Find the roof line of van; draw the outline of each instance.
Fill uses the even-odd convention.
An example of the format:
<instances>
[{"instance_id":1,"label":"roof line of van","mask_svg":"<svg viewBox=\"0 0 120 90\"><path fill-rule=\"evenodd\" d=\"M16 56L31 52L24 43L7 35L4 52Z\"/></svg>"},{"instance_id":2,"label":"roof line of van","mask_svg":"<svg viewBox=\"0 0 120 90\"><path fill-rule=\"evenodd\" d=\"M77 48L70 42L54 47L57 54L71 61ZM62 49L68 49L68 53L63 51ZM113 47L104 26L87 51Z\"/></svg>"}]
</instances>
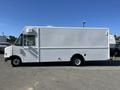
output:
<instances>
[{"instance_id":1,"label":"roof line of van","mask_svg":"<svg viewBox=\"0 0 120 90\"><path fill-rule=\"evenodd\" d=\"M67 28L80 29L110 29L108 28L95 27L60 27L48 26L26 26L23 28L36 28L34 27L41 28Z\"/></svg>"}]
</instances>

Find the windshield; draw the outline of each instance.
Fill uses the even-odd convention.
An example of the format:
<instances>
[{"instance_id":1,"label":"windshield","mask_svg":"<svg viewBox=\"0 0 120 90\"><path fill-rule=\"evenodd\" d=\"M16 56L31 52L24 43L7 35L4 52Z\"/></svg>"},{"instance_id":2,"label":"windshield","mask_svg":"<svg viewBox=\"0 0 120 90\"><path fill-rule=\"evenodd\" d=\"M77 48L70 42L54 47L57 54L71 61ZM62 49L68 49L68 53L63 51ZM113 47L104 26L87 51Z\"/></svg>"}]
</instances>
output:
<instances>
[{"instance_id":1,"label":"windshield","mask_svg":"<svg viewBox=\"0 0 120 90\"><path fill-rule=\"evenodd\" d=\"M16 39L15 45L18 46L22 46L23 39L23 35L21 34L17 40Z\"/></svg>"}]
</instances>

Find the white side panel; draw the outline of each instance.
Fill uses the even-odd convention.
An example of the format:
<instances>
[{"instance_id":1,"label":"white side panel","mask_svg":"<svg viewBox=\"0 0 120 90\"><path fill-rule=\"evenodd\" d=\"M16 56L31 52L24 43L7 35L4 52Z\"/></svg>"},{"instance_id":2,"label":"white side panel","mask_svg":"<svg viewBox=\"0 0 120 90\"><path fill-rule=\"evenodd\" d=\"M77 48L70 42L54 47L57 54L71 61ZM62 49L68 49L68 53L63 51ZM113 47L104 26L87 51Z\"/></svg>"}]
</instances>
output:
<instances>
[{"instance_id":1,"label":"white side panel","mask_svg":"<svg viewBox=\"0 0 120 90\"><path fill-rule=\"evenodd\" d=\"M69 61L72 56L73 55L77 53L82 54L84 57L86 61L106 60L109 59L109 44L108 35L109 33L107 29L95 30L97 29L78 29L62 28L42 28L40 31L40 61L43 62L61 61ZM83 55L86 54L86 56Z\"/></svg>"},{"instance_id":2,"label":"white side panel","mask_svg":"<svg viewBox=\"0 0 120 90\"><path fill-rule=\"evenodd\" d=\"M73 55L78 53L84 56L84 59L87 61L91 61L104 60L108 60L109 59L108 54L108 49L41 49L41 62L45 62L60 61L70 61L70 60ZM86 54L86 56L83 55Z\"/></svg>"},{"instance_id":3,"label":"white side panel","mask_svg":"<svg viewBox=\"0 0 120 90\"><path fill-rule=\"evenodd\" d=\"M40 34L41 32L40 36L41 34L40 39L40 43L41 41L40 47L57 47L55 48L60 47L60 48L62 47L66 47L64 48L68 47L73 48L73 47L77 48L85 46L86 47L92 47L90 46L95 47L108 47L108 41L107 30L93 30L95 29L91 30L92 29L88 30L90 29L86 30L87 29L83 30L85 29L66 29L62 28L64 29L47 28L43 28L42 30L41 28Z\"/></svg>"}]
</instances>

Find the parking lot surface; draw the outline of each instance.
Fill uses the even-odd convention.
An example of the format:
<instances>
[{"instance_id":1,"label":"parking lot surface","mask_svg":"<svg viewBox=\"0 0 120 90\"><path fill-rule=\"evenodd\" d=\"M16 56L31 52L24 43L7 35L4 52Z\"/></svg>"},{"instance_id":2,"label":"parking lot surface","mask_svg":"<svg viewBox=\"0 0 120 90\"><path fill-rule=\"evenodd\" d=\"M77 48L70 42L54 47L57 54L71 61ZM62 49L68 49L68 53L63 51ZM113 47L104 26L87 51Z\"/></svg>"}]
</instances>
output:
<instances>
[{"instance_id":1,"label":"parking lot surface","mask_svg":"<svg viewBox=\"0 0 120 90\"><path fill-rule=\"evenodd\" d=\"M72 66L68 64L64 63L54 63L36 64L25 64L19 67L12 67L10 63L10 61L6 62L4 61L3 56L4 55L0 55L0 90L120 90L120 61L116 60L115 61L95 62L87 62L85 66L80 67Z\"/></svg>"}]
</instances>

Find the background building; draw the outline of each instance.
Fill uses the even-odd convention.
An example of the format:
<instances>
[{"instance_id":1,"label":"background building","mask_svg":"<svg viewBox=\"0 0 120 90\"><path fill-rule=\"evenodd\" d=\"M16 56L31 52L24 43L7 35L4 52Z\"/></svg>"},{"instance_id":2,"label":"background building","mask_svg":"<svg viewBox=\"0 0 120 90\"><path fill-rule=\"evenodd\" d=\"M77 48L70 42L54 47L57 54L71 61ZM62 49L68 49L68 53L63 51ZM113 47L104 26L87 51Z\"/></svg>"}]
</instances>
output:
<instances>
[{"instance_id":1,"label":"background building","mask_svg":"<svg viewBox=\"0 0 120 90\"><path fill-rule=\"evenodd\" d=\"M10 45L10 43L9 43L7 38L4 36L0 36L0 53L4 53L4 48Z\"/></svg>"}]
</instances>

